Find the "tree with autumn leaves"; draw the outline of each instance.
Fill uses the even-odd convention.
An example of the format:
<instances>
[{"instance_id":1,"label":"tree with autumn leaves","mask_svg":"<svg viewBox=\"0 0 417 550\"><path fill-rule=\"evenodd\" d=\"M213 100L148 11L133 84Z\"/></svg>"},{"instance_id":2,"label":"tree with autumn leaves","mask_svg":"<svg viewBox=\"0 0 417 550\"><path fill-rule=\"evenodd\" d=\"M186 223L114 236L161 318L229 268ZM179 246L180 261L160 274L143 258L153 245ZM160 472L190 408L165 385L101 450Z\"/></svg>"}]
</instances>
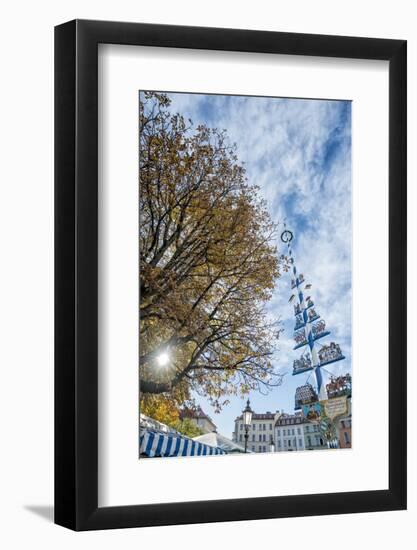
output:
<instances>
[{"instance_id":1,"label":"tree with autumn leaves","mask_svg":"<svg viewBox=\"0 0 417 550\"><path fill-rule=\"evenodd\" d=\"M230 144L226 132L201 125L195 126L180 115L171 113L169 96L161 93L146 92L141 94L140 110L140 386L142 411L158 417L158 407L168 411L164 418L175 419L178 406L190 400L193 392L205 396L218 410L228 401L226 396L266 390L281 383L281 376L275 371L272 359L280 331L277 319L270 319L265 310L277 279L287 266L275 249L276 226L271 220L264 203L260 198L256 184L247 180L244 167L238 161L236 147ZM161 366L160 356L168 358L165 365Z\"/></svg>"}]
</instances>

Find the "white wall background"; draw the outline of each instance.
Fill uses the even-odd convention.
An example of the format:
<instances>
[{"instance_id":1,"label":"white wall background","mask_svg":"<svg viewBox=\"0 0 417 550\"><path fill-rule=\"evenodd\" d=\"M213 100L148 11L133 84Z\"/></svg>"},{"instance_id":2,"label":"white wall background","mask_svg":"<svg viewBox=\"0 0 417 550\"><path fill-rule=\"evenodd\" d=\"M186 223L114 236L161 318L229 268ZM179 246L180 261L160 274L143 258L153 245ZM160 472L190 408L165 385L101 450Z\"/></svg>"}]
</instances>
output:
<instances>
[{"instance_id":1,"label":"white wall background","mask_svg":"<svg viewBox=\"0 0 417 550\"><path fill-rule=\"evenodd\" d=\"M417 413L413 388L417 383L414 355L410 344L409 389L409 511L403 512L170 527L75 534L52 524L53 466L53 106L53 26L75 17L82 18L244 28L300 32L404 38L408 40L409 138L409 281L409 312L417 306L417 249L416 182L417 114L417 22L412 3L406 0L369 2L352 0L343 4L329 0L282 2L264 0L232 2L213 0L208 3L165 0L150 2L102 0L16 1L2 10L1 48L0 131L2 145L0 219L1 258L0 271L0 359L1 373L0 396L0 516L1 520L0 543L3 548L91 548L142 548L169 544L170 549L224 547L228 544L241 548L311 545L315 542L337 544L339 549L363 548L369 544L381 550L415 540L415 523L417 519L416 477L417 447L415 432ZM409 318L410 342L416 331L416 321Z\"/></svg>"}]
</instances>

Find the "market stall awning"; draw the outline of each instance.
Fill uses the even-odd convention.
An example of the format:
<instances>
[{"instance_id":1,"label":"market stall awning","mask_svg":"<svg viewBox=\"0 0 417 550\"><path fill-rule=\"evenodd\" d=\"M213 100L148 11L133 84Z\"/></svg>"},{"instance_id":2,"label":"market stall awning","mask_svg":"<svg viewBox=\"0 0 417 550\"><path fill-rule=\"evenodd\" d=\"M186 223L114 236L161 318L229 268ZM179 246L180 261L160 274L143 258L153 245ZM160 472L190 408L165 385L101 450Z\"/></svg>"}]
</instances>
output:
<instances>
[{"instance_id":1,"label":"market stall awning","mask_svg":"<svg viewBox=\"0 0 417 550\"><path fill-rule=\"evenodd\" d=\"M226 454L226 452L220 448L195 441L179 434L169 433L165 433L153 430L145 429L141 429L139 438L140 442L140 455L147 457L163 457L186 456L202 456Z\"/></svg>"},{"instance_id":2,"label":"market stall awning","mask_svg":"<svg viewBox=\"0 0 417 550\"><path fill-rule=\"evenodd\" d=\"M226 454L239 453L245 453L244 447L220 434L216 432L213 432L201 435L194 438L194 440L200 443L211 445L219 448L223 450ZM249 453L251 452L249 449L245 452Z\"/></svg>"}]
</instances>

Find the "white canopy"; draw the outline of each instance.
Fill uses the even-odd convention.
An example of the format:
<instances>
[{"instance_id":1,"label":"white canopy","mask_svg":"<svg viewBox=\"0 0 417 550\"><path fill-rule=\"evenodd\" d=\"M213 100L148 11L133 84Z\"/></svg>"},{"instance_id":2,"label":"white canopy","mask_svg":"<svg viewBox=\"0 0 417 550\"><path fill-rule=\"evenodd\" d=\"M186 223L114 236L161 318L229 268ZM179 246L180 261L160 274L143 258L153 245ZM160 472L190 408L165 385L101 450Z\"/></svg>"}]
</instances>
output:
<instances>
[{"instance_id":1,"label":"white canopy","mask_svg":"<svg viewBox=\"0 0 417 550\"><path fill-rule=\"evenodd\" d=\"M244 447L220 434L216 432L211 432L193 438L194 440L204 444L219 448L226 452L227 454L236 453L245 453ZM246 452L250 453L249 448Z\"/></svg>"}]
</instances>

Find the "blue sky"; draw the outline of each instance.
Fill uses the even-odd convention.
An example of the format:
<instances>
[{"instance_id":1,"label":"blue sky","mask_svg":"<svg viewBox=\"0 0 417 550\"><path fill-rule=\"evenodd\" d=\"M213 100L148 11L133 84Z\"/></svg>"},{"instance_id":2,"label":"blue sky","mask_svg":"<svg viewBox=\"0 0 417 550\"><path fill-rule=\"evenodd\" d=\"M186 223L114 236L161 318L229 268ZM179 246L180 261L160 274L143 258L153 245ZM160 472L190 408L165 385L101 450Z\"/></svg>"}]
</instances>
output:
<instances>
[{"instance_id":1,"label":"blue sky","mask_svg":"<svg viewBox=\"0 0 417 550\"><path fill-rule=\"evenodd\" d=\"M195 125L202 124L227 130L231 142L236 143L239 160L245 165L248 179L259 186L273 221L282 223L285 218L288 226L294 233L293 249L298 271L303 273L307 282L312 284L311 295L316 305L316 311L324 319L331 334L323 343L334 341L340 345L347 360L330 365L328 370L336 374L351 370L351 102L322 100L168 93L172 100L171 109L192 120ZM287 302L291 294L289 274L284 274L278 281L268 308L270 315L281 317L284 330L274 359L277 371L287 372L282 386L274 389L266 396L253 392L249 395L253 411L260 412L283 410L293 413L295 389L306 381L309 373L292 377L292 361L301 355L302 350L293 351L293 306ZM230 404L217 415L205 399L197 396L197 400L217 425L219 432L230 438L234 425L234 420L245 406L245 399L231 397ZM283 243L278 242L279 253L286 252Z\"/></svg>"}]
</instances>

